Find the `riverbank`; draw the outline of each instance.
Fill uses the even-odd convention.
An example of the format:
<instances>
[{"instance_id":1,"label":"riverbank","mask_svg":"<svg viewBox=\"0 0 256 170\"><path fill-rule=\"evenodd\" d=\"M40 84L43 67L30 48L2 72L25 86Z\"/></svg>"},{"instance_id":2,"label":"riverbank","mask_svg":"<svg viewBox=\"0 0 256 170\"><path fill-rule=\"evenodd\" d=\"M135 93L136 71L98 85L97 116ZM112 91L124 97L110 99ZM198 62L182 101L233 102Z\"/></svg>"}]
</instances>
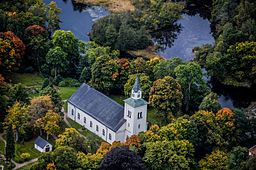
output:
<instances>
[{"instance_id":1,"label":"riverbank","mask_svg":"<svg viewBox=\"0 0 256 170\"><path fill-rule=\"evenodd\" d=\"M132 3L131 0L120 0L122 1L118 0L75 0L76 3L88 4L92 5L103 6L107 7L109 11L116 13L121 12L133 11L135 8Z\"/></svg>"}]
</instances>

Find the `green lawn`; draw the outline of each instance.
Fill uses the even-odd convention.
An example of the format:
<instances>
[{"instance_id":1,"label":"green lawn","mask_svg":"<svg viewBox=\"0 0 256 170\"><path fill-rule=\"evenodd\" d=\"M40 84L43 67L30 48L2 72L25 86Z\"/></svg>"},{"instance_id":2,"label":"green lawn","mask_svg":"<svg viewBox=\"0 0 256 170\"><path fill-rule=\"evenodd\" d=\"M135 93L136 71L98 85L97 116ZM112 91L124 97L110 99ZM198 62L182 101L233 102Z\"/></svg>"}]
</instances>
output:
<instances>
[{"instance_id":1,"label":"green lawn","mask_svg":"<svg viewBox=\"0 0 256 170\"><path fill-rule=\"evenodd\" d=\"M60 98L61 96L62 100L66 100L71 97L74 92L79 88L77 87L59 87Z\"/></svg>"},{"instance_id":2,"label":"green lawn","mask_svg":"<svg viewBox=\"0 0 256 170\"><path fill-rule=\"evenodd\" d=\"M30 168L34 165L38 163L39 162L33 162L35 163L31 163L16 170L30 170Z\"/></svg>"},{"instance_id":3,"label":"green lawn","mask_svg":"<svg viewBox=\"0 0 256 170\"><path fill-rule=\"evenodd\" d=\"M31 87L39 87L41 88L43 81L44 80L43 77L37 74L24 73L24 74L17 73L13 73L11 77L13 83L16 84L20 83L26 86Z\"/></svg>"},{"instance_id":4,"label":"green lawn","mask_svg":"<svg viewBox=\"0 0 256 170\"><path fill-rule=\"evenodd\" d=\"M4 141L0 140L0 153L3 154L4 154L5 149L5 145Z\"/></svg>"},{"instance_id":5,"label":"green lawn","mask_svg":"<svg viewBox=\"0 0 256 170\"><path fill-rule=\"evenodd\" d=\"M42 154L34 148L34 138L33 140L26 142L23 143L25 144L20 144L18 142L15 146L15 154L14 161L18 162L22 162L22 161L20 157L21 154L24 153L29 153L31 157L29 158L32 159L39 157Z\"/></svg>"},{"instance_id":6,"label":"green lawn","mask_svg":"<svg viewBox=\"0 0 256 170\"><path fill-rule=\"evenodd\" d=\"M122 100L126 99L126 97L122 95L110 95L109 97L118 103L122 105L124 105L124 101Z\"/></svg>"}]
</instances>

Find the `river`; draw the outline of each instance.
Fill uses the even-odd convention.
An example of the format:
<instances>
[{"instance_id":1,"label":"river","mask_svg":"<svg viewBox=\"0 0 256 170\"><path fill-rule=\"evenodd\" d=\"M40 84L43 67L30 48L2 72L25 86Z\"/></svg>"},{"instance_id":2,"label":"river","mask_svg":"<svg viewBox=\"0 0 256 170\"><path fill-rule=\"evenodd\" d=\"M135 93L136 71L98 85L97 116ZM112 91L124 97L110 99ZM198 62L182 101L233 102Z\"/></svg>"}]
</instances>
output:
<instances>
[{"instance_id":1,"label":"river","mask_svg":"<svg viewBox=\"0 0 256 170\"><path fill-rule=\"evenodd\" d=\"M171 58L175 56L183 59L188 61L193 59L194 55L192 52L193 47L199 46L206 43L210 44L214 43L214 39L210 31L210 22L206 19L198 15L198 14L191 16L184 14L182 19L177 22L181 25L181 31L178 33L173 41L171 40L171 44L165 44L164 48L158 51L159 54L167 58ZM105 8L101 7L93 6L89 7L84 5L82 6L76 5L72 3L72 0L55 0L58 6L62 11L60 17L61 21L60 28L64 30L69 30L73 32L78 39L85 41L89 41L88 33L90 32L93 24L96 20L109 14L109 13ZM219 100L222 106L231 108L235 107L239 107L247 105L251 101L244 95L241 98L241 94L247 94L248 93L240 90L235 93L215 83L211 83L213 91L220 95ZM51 2L51 0L43 0L47 4ZM241 102L241 99L246 101Z\"/></svg>"}]
</instances>

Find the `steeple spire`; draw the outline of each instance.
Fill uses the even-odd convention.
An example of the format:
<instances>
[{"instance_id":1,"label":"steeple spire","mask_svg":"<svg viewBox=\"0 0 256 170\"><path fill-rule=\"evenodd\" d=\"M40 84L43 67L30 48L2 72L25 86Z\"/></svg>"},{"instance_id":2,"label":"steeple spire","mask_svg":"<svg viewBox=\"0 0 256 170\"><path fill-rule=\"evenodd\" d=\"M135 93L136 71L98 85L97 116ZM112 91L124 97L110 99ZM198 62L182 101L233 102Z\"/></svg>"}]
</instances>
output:
<instances>
[{"instance_id":1,"label":"steeple spire","mask_svg":"<svg viewBox=\"0 0 256 170\"><path fill-rule=\"evenodd\" d=\"M141 90L140 84L140 80L138 76L137 74L134 85L133 86L133 91L135 92L139 92L137 91Z\"/></svg>"},{"instance_id":2,"label":"steeple spire","mask_svg":"<svg viewBox=\"0 0 256 170\"><path fill-rule=\"evenodd\" d=\"M142 90L140 86L140 80L137 74L135 81L134 85L133 85L131 97L134 99L141 99L142 95Z\"/></svg>"}]
</instances>

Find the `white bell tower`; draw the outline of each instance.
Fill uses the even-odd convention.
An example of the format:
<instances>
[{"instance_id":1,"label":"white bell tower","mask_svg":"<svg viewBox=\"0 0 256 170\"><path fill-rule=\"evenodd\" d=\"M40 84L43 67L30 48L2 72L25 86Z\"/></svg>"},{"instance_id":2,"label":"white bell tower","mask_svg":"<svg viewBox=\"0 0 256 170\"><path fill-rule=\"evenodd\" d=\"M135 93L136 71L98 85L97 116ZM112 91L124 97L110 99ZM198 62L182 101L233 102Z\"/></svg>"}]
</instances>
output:
<instances>
[{"instance_id":1,"label":"white bell tower","mask_svg":"<svg viewBox=\"0 0 256 170\"><path fill-rule=\"evenodd\" d=\"M126 119L126 129L125 134L126 138L134 134L138 134L140 132L145 132L147 129L147 105L148 103L143 99L142 98L142 90L140 86L140 80L138 76L137 76L131 93L131 97L125 100L124 99L125 104L124 111L124 119Z\"/></svg>"}]
</instances>

